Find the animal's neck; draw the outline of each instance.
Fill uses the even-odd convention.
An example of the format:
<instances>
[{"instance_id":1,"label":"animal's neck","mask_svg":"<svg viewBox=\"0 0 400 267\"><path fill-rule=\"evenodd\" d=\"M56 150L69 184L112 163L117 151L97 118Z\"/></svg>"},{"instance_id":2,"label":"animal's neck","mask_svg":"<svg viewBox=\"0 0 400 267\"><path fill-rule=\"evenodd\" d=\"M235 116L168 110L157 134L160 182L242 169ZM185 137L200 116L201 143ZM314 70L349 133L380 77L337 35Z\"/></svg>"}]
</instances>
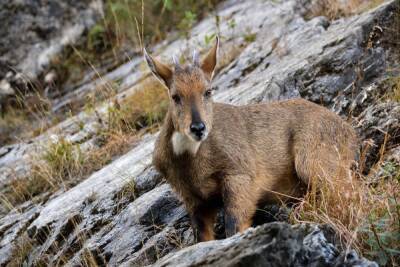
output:
<instances>
[{"instance_id":1,"label":"animal's neck","mask_svg":"<svg viewBox=\"0 0 400 267\"><path fill-rule=\"evenodd\" d=\"M172 119L172 115L170 111L168 111L163 127L164 135L164 141L166 146L171 148L171 154L172 152L175 156L179 156L184 154L188 154L194 157L197 153L202 142L197 142L191 139L187 136L178 131L175 127Z\"/></svg>"}]
</instances>

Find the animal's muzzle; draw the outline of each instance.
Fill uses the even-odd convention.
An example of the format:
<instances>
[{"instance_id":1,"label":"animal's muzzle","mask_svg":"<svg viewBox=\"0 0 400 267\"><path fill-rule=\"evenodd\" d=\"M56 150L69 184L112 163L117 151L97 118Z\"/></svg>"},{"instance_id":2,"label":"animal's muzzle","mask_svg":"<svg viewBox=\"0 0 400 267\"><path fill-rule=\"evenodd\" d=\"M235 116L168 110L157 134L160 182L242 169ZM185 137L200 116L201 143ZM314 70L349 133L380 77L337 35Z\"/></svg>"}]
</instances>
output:
<instances>
[{"instance_id":1,"label":"animal's muzzle","mask_svg":"<svg viewBox=\"0 0 400 267\"><path fill-rule=\"evenodd\" d=\"M197 122L193 123L193 121L190 126L190 129L191 133L195 135L198 139L199 140L201 140L205 132L206 128L205 124L202 122Z\"/></svg>"}]
</instances>

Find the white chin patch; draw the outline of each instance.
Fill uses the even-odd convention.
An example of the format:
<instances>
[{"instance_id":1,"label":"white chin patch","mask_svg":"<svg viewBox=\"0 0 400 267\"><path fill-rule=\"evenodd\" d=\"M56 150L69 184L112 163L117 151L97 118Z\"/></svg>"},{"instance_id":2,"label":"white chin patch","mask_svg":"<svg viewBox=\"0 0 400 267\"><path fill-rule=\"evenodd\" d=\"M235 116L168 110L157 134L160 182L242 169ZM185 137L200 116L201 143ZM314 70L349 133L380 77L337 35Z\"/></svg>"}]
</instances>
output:
<instances>
[{"instance_id":1,"label":"white chin patch","mask_svg":"<svg viewBox=\"0 0 400 267\"><path fill-rule=\"evenodd\" d=\"M178 155L182 154L187 151L193 155L195 155L200 147L201 141L196 141L183 134L178 132L174 132L172 136L172 142L173 150L176 155Z\"/></svg>"}]
</instances>

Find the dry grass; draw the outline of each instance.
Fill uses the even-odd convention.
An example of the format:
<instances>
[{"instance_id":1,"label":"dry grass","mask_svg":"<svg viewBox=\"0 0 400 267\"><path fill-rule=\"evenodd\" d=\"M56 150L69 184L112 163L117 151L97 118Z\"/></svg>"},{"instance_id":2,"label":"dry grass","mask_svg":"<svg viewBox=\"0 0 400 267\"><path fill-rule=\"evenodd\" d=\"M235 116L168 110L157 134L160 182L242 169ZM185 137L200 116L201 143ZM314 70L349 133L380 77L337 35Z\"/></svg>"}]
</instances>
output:
<instances>
[{"instance_id":1,"label":"dry grass","mask_svg":"<svg viewBox=\"0 0 400 267\"><path fill-rule=\"evenodd\" d=\"M335 179L335 182L329 181L327 179L314 177L310 184L306 194L301 202L297 204L292 213L291 218L293 222L307 222L326 223L332 226L340 234L343 239L343 244L350 245L353 241L353 232L360 224L360 218L363 218L365 212L363 203L365 188L354 179L350 181L343 179Z\"/></svg>"},{"instance_id":2,"label":"dry grass","mask_svg":"<svg viewBox=\"0 0 400 267\"><path fill-rule=\"evenodd\" d=\"M35 197L48 193L54 192L60 189L67 190L92 173L111 161L113 157L127 151L132 145L136 139L135 137L121 136L115 134L109 138L103 146L97 149L83 153L78 145L63 139L51 144L46 148L44 153L37 158L32 160L32 169L31 174L27 177L18 177L13 179L7 186L0 196L0 199L4 206L11 210L16 206L29 200L35 200ZM41 201L40 197L36 200Z\"/></svg>"},{"instance_id":3,"label":"dry grass","mask_svg":"<svg viewBox=\"0 0 400 267\"><path fill-rule=\"evenodd\" d=\"M30 176L32 177L18 178L14 178L5 186L3 191L0 195L0 201L3 207L4 207L8 210L14 209L16 205L23 203L28 200L34 199L37 196L49 190L50 184L44 177L40 176Z\"/></svg>"},{"instance_id":4,"label":"dry grass","mask_svg":"<svg viewBox=\"0 0 400 267\"><path fill-rule=\"evenodd\" d=\"M118 195L119 200L120 199L125 198L132 200L136 199L137 192L135 182L133 181L129 181L123 186Z\"/></svg>"},{"instance_id":5,"label":"dry grass","mask_svg":"<svg viewBox=\"0 0 400 267\"><path fill-rule=\"evenodd\" d=\"M376 184L367 183L368 177L363 177L360 175L361 171L354 172L351 180L340 179L336 179L334 183L330 182L325 179L316 179L310 183L309 189L301 202L296 205L291 214L291 219L292 223L305 222L321 223L330 225L337 233L343 248L355 248L363 255L378 262L381 266L397 266L400 262L400 214L400 165L393 165L390 169L392 175ZM384 167L389 168L383 165L379 165L374 168ZM378 164L382 164L381 160Z\"/></svg>"},{"instance_id":6,"label":"dry grass","mask_svg":"<svg viewBox=\"0 0 400 267\"><path fill-rule=\"evenodd\" d=\"M367 195L368 200L365 206L367 210L367 215L362 225L358 230L359 246L364 255L377 261L382 266L399 266L400 262L400 176L400 167L397 165L397 177L392 180L383 180L376 186L369 188Z\"/></svg>"},{"instance_id":7,"label":"dry grass","mask_svg":"<svg viewBox=\"0 0 400 267\"><path fill-rule=\"evenodd\" d=\"M11 261L7 263L7 266L12 267L18 267L23 266L23 264L27 259L27 258L34 247L34 246L30 238L25 234L19 238L16 243L12 252L12 257L10 257Z\"/></svg>"},{"instance_id":8,"label":"dry grass","mask_svg":"<svg viewBox=\"0 0 400 267\"><path fill-rule=\"evenodd\" d=\"M153 77L149 79L144 81L142 85L142 88L133 95L125 99L122 103L122 109L123 113L132 115L135 122L136 127L141 128L152 125L160 123L163 119L168 109L169 101L166 88L163 86L156 80Z\"/></svg>"},{"instance_id":9,"label":"dry grass","mask_svg":"<svg viewBox=\"0 0 400 267\"><path fill-rule=\"evenodd\" d=\"M6 106L4 114L0 114L0 146L17 142L21 140L25 140L37 136L53 125L58 121L58 117L54 116L49 116L49 102L38 93L22 97L18 97L13 105ZM35 124L31 122L35 120Z\"/></svg>"},{"instance_id":10,"label":"dry grass","mask_svg":"<svg viewBox=\"0 0 400 267\"><path fill-rule=\"evenodd\" d=\"M76 235L74 240L72 242L71 247L60 247L57 242L53 242L49 250L58 252L62 249L62 253L58 254L57 258L51 256L51 254L42 254L33 258L32 253L39 244L34 238L30 238L25 232L19 238L14 241L14 245L12 251L12 256L6 266L14 267L21 266L28 266L28 262L32 262L32 266L44 267L47 266L63 266L71 262L69 262L74 254L73 252L80 252L80 266L91 267L104 266L106 265L106 261L97 250L93 251L83 248L85 243L89 236L85 233L73 231L79 227L80 221L77 221L75 217L71 217L70 220L71 228L71 232L66 234ZM69 241L67 240L67 236L63 236L62 245Z\"/></svg>"},{"instance_id":11,"label":"dry grass","mask_svg":"<svg viewBox=\"0 0 400 267\"><path fill-rule=\"evenodd\" d=\"M91 252L89 250L85 249L80 258L82 266L87 267L93 267L102 266L102 264L100 265L98 264L98 260L97 260L95 255Z\"/></svg>"},{"instance_id":12,"label":"dry grass","mask_svg":"<svg viewBox=\"0 0 400 267\"><path fill-rule=\"evenodd\" d=\"M390 82L389 86L391 87L390 93L387 95L389 99L393 101L400 102L400 76L398 76L390 79L389 84Z\"/></svg>"},{"instance_id":13,"label":"dry grass","mask_svg":"<svg viewBox=\"0 0 400 267\"><path fill-rule=\"evenodd\" d=\"M23 133L27 126L29 127L28 119L27 115L24 111L14 108L7 111L4 115L0 117L0 145L5 145L16 141L15 132L19 131ZM18 138L23 138L23 136L19 136Z\"/></svg>"},{"instance_id":14,"label":"dry grass","mask_svg":"<svg viewBox=\"0 0 400 267\"><path fill-rule=\"evenodd\" d=\"M105 116L97 115L102 125L96 134L99 147L88 151L82 151L79 144L74 144L63 138L44 146L40 155L31 159L32 165L32 170L29 177L17 178L12 180L1 194L0 199L5 207L12 209L17 205L41 195L46 192L53 192L61 188L65 190L73 186L92 173L100 169L105 165L111 162L114 158L127 152L136 142L140 135L148 131L154 131L158 128L164 117L168 107L168 97L165 89L156 81L150 79L143 82L143 86L136 92L119 103L110 108Z\"/></svg>"},{"instance_id":15,"label":"dry grass","mask_svg":"<svg viewBox=\"0 0 400 267\"><path fill-rule=\"evenodd\" d=\"M142 82L142 86L132 95L119 102L115 101L113 106L109 107L106 117L98 115L98 119L103 126L100 133L102 135L108 136L117 133L136 132L142 129L158 127L162 121L167 111L169 102L166 90L159 82L151 78Z\"/></svg>"},{"instance_id":16,"label":"dry grass","mask_svg":"<svg viewBox=\"0 0 400 267\"><path fill-rule=\"evenodd\" d=\"M19 177L12 180L7 186L5 191L1 194L0 198L5 205L11 210L16 205L22 203L46 192L53 192L62 187L66 189L68 188L71 181L77 177L82 175L84 156L80 150L79 145L75 145L62 138L44 148L44 152L36 158L32 159L32 167L30 175L27 177Z\"/></svg>"},{"instance_id":17,"label":"dry grass","mask_svg":"<svg viewBox=\"0 0 400 267\"><path fill-rule=\"evenodd\" d=\"M45 152L32 160L32 169L30 175L26 177L19 177L12 179L5 189L0 195L0 200L5 207L10 210L17 205L29 200L33 200L44 193L49 192L54 192L59 189L67 190L95 171L99 170L105 165L112 161L113 158L128 151L138 138L132 135L122 135L114 134L108 137L104 144L100 147L91 151L82 152L78 144L73 144L63 138L57 142L51 144L45 148ZM43 198L38 198L39 202Z\"/></svg>"},{"instance_id":18,"label":"dry grass","mask_svg":"<svg viewBox=\"0 0 400 267\"><path fill-rule=\"evenodd\" d=\"M337 19L341 17L347 17L352 15L361 13L378 6L384 1L382 0L348 0L344 1L340 0L317 0L319 1L314 1L309 11L305 16L308 19L319 16L324 16L331 20Z\"/></svg>"}]
</instances>

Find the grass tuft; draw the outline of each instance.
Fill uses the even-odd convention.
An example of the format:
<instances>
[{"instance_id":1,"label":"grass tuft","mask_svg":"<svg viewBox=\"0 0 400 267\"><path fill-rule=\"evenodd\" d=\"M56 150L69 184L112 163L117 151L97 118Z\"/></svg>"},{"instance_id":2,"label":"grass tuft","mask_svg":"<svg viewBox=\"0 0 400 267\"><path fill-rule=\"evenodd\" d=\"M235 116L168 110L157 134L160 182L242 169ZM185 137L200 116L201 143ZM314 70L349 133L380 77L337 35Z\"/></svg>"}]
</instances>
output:
<instances>
[{"instance_id":1,"label":"grass tuft","mask_svg":"<svg viewBox=\"0 0 400 267\"><path fill-rule=\"evenodd\" d=\"M255 41L257 36L257 34L255 33L249 33L245 35L244 34L244 39L247 43L251 43Z\"/></svg>"},{"instance_id":2,"label":"grass tuft","mask_svg":"<svg viewBox=\"0 0 400 267\"><path fill-rule=\"evenodd\" d=\"M388 82L389 86L389 91L390 91L387 96L389 97L387 98L393 101L400 102L400 76L398 76L396 77L390 78Z\"/></svg>"},{"instance_id":3,"label":"grass tuft","mask_svg":"<svg viewBox=\"0 0 400 267\"><path fill-rule=\"evenodd\" d=\"M5 112L0 114L0 146L5 145L38 136L53 125L58 122L58 117L54 116L50 119L49 105L48 99L46 99L38 93L27 96L19 97L13 105L7 105ZM33 119L36 123L32 123Z\"/></svg>"},{"instance_id":4,"label":"grass tuft","mask_svg":"<svg viewBox=\"0 0 400 267\"><path fill-rule=\"evenodd\" d=\"M305 222L321 223L330 225L337 233L343 248L356 248L361 254L366 256L384 266L396 266L400 261L400 252L399 248L400 242L400 204L399 200L400 194L400 167L390 165L390 171L393 175L388 176L377 184L366 183L367 177L361 177L358 173L354 173L350 183L338 179L334 184L323 179L319 179L310 183L310 188L301 202L296 205L291 214L290 219L292 223ZM383 164L381 168L387 168L387 164Z\"/></svg>"},{"instance_id":5,"label":"grass tuft","mask_svg":"<svg viewBox=\"0 0 400 267\"><path fill-rule=\"evenodd\" d=\"M105 138L116 133L120 133L135 132L145 128L150 129L159 126L163 119L168 109L168 104L169 102L166 90L159 82L153 79L151 79L143 82L142 86L132 95L119 102L114 102L114 105L109 107L106 117L98 116L98 118L104 126L100 131L100 135L104 136Z\"/></svg>"},{"instance_id":6,"label":"grass tuft","mask_svg":"<svg viewBox=\"0 0 400 267\"><path fill-rule=\"evenodd\" d=\"M338 0L317 0L319 1L314 1L310 9L306 15L305 13L305 19L310 19L314 17L323 16L327 17L328 19L333 20L361 13L374 8L381 4L384 0L350 0L346 1Z\"/></svg>"},{"instance_id":7,"label":"grass tuft","mask_svg":"<svg viewBox=\"0 0 400 267\"><path fill-rule=\"evenodd\" d=\"M25 234L19 238L14 246L12 253L12 257L10 257L11 261L7 263L7 266L12 267L27 266L28 259L30 252L34 249L34 245L31 239Z\"/></svg>"},{"instance_id":8,"label":"grass tuft","mask_svg":"<svg viewBox=\"0 0 400 267\"><path fill-rule=\"evenodd\" d=\"M63 180L63 178L71 178L75 176L81 172L81 167L84 161L84 156L80 148L79 144L73 144L62 137L60 140L51 143L43 155L43 158L47 164L46 169L50 171L48 176L58 180ZM42 172L42 169L37 169L36 172Z\"/></svg>"}]
</instances>

